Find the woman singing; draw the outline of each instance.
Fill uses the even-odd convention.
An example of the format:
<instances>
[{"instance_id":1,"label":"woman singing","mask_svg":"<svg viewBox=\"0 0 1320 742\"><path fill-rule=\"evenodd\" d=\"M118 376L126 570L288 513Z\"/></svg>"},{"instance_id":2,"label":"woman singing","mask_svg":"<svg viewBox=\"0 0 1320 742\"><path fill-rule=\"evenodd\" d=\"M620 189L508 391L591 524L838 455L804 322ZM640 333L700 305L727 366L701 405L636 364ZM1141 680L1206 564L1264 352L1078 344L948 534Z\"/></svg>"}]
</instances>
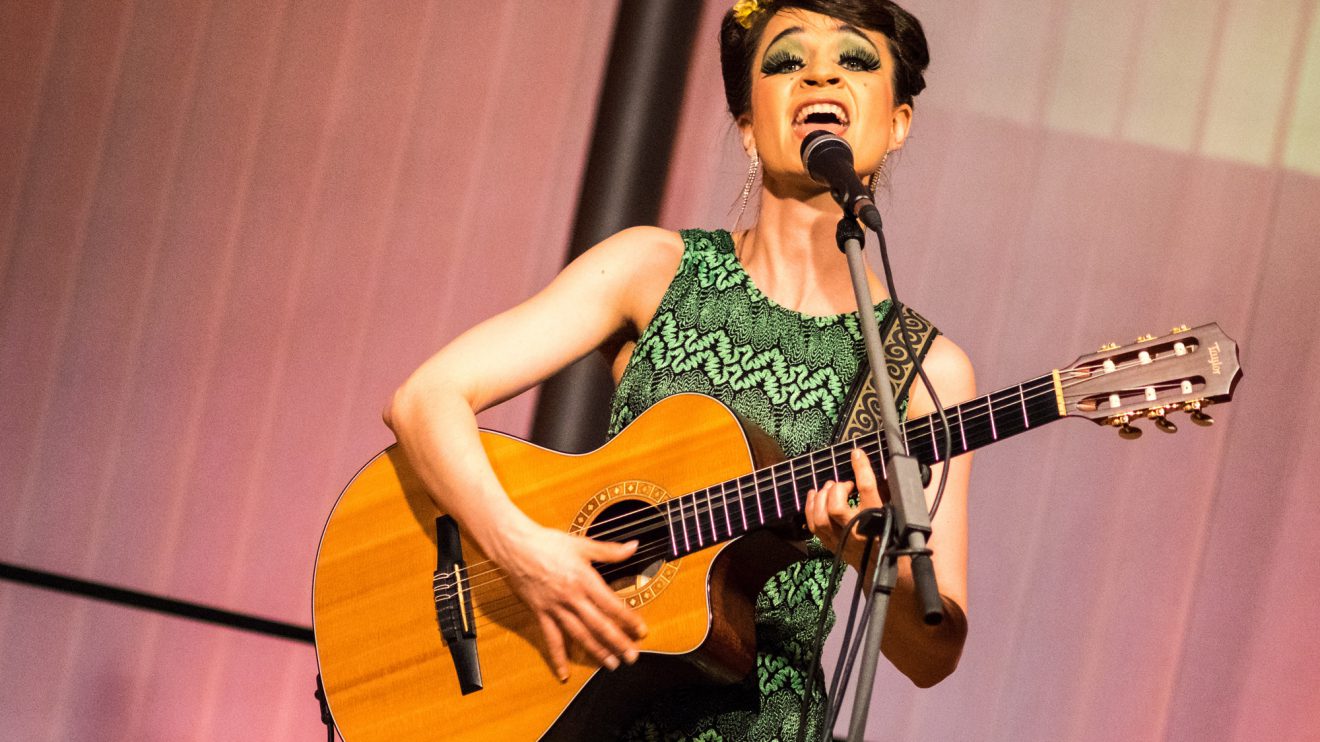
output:
<instances>
[{"instance_id":1,"label":"woman singing","mask_svg":"<svg viewBox=\"0 0 1320 742\"><path fill-rule=\"evenodd\" d=\"M515 591L539 620L552 672L568 678L568 644L575 643L609 670L635 661L647 627L610 589L590 563L624 561L636 546L596 541L541 526L519 511L502 489L479 443L474 414L530 388L584 355L599 350L610 362L617 387L612 401L611 436L666 395L694 391L713 396L771 435L789 457L828 445L864 351L847 267L834 242L840 210L826 189L805 173L799 152L804 136L826 128L850 143L861 179L875 188L889 153L902 148L913 122L913 99L921 90L928 56L918 20L887 0L741 0L726 14L721 31L721 55L727 101L749 161L747 196L760 174L759 214L753 227L736 233L633 227L590 248L533 298L472 328L427 360L396 393L385 414L407 457L435 497L510 578ZM862 569L860 541L842 530L859 507L878 506L881 495L866 457L854 453L857 482L827 482L806 496L807 558L771 577L756 599L757 658L755 671L738 684L681 690L658 701L625 735L637 739L794 739L805 678L811 673L810 643L819 614L831 605L826 586L831 552L841 549L850 565ZM948 619L934 628L921 624L904 562L885 627L883 651L893 665L922 688L937 683L955 669L965 637L968 455L953 460L930 546ZM974 397L973 370L963 351L941 335L925 355L924 367L945 406ZM899 408L914 417L934 411L930 395L917 383ZM891 310L882 280L868 271L877 322ZM818 682L809 720L818 727L822 712Z\"/></svg>"}]
</instances>

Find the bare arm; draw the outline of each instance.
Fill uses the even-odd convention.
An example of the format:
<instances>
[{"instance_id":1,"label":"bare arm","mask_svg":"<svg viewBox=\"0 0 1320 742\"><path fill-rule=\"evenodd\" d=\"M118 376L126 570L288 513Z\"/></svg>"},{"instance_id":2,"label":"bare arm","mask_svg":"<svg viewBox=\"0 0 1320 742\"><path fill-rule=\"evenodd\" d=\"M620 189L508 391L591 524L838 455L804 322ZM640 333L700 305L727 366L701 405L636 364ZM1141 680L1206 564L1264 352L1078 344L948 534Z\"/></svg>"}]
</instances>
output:
<instances>
[{"instance_id":1,"label":"bare arm","mask_svg":"<svg viewBox=\"0 0 1320 742\"><path fill-rule=\"evenodd\" d=\"M479 442L475 413L523 391L600 346L608 337L648 319L683 250L676 234L643 227L623 232L597 245L566 268L548 287L527 301L468 330L427 360L396 392L384 415L406 456L439 505L452 514L511 579L514 588L539 618L553 669L562 680L568 675L566 635L608 667L636 658L635 640L646 630L591 567L590 561L618 561L631 555L634 546L598 542L541 527L517 509L500 486Z\"/></svg>"},{"instance_id":2,"label":"bare arm","mask_svg":"<svg viewBox=\"0 0 1320 742\"><path fill-rule=\"evenodd\" d=\"M920 687L929 687L951 674L957 665L967 633L967 496L972 456L968 453L949 462L948 480L940 508L932 522L933 533L929 544L947 619L938 627L927 627L920 619L908 560L901 560L896 588L892 595L881 649L896 667ZM837 551L843 541L843 528L859 508L879 506L883 493L866 458L855 451L852 463L858 482L828 483L807 495L806 510L808 525L828 548ZM941 336L936 340L923 365L944 407L975 397L975 378L968 358L955 344ZM910 419L936 411L930 397L919 382L914 385L909 407ZM860 565L862 539L851 535L843 546L846 560L868 577L874 564ZM944 464L933 465L931 485L926 492L928 504L932 501ZM860 500L857 509L848 505L848 497L856 486Z\"/></svg>"}]
</instances>

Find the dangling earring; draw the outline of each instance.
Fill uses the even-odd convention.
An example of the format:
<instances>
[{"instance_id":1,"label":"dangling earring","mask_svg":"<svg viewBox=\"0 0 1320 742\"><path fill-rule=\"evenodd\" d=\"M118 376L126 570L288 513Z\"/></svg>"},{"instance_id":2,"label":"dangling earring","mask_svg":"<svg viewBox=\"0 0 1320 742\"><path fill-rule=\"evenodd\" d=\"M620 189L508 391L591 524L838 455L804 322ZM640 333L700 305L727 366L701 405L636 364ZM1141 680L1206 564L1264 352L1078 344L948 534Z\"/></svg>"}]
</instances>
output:
<instances>
[{"instance_id":1,"label":"dangling earring","mask_svg":"<svg viewBox=\"0 0 1320 742\"><path fill-rule=\"evenodd\" d=\"M882 159L881 163L871 175L868 191L870 196L873 201L877 189L884 166L887 160L888 152L886 152Z\"/></svg>"},{"instance_id":2,"label":"dangling earring","mask_svg":"<svg viewBox=\"0 0 1320 742\"><path fill-rule=\"evenodd\" d=\"M736 231L747 206L752 188L760 167L759 155L756 150L753 150L749 164L747 176L741 195L741 204L739 213L734 224L734 231Z\"/></svg>"}]
</instances>

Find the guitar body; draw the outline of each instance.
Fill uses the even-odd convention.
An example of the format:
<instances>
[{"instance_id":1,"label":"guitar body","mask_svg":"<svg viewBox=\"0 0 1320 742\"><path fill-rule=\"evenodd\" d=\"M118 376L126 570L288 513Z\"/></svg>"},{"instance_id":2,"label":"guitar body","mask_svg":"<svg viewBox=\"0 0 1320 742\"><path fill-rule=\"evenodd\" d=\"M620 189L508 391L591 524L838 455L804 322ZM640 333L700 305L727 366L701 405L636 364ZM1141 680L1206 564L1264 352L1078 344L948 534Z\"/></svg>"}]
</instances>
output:
<instances>
[{"instance_id":1,"label":"guitar body","mask_svg":"<svg viewBox=\"0 0 1320 742\"><path fill-rule=\"evenodd\" d=\"M397 448L392 446L366 465L343 492L325 526L314 578L314 625L319 666L329 705L342 736L351 742L373 740L599 738L637 714L665 686L705 678L726 683L745 676L754 663L753 599L766 578L802 555L798 549L762 531L654 566L647 575L612 584L631 609L639 612L651 631L638 645L644 654L636 666L611 673L598 668L581 653L571 654L570 681L560 684L549 667L538 623L501 578L477 545L460 532L462 558L467 566L480 669L481 689L463 694L455 662L439 629L432 577L437 568L437 509ZM778 456L773 443L712 398L689 394L668 398L647 411L604 447L586 455L563 455L502 434L482 432L482 444L506 492L525 513L542 525L579 534L621 507L653 507L669 499L752 471Z\"/></svg>"}]
</instances>

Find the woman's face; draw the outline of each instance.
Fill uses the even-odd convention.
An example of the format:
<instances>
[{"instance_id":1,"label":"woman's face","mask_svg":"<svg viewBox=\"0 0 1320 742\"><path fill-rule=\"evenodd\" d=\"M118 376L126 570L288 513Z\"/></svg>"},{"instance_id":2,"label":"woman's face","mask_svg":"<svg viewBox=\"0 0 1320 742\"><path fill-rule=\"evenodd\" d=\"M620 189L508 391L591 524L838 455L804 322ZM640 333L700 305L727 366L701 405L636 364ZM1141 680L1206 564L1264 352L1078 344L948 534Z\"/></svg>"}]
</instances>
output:
<instances>
[{"instance_id":1,"label":"woman's face","mask_svg":"<svg viewBox=\"0 0 1320 742\"><path fill-rule=\"evenodd\" d=\"M822 128L842 137L851 145L858 173L869 173L878 167L887 151L901 147L909 127L912 111L909 105L893 106L893 60L883 34L851 26L829 16L792 9L780 12L768 22L756 54L749 112L738 121L746 149L756 148L768 177L790 176L807 177L800 156L801 141L810 132Z\"/></svg>"}]
</instances>

